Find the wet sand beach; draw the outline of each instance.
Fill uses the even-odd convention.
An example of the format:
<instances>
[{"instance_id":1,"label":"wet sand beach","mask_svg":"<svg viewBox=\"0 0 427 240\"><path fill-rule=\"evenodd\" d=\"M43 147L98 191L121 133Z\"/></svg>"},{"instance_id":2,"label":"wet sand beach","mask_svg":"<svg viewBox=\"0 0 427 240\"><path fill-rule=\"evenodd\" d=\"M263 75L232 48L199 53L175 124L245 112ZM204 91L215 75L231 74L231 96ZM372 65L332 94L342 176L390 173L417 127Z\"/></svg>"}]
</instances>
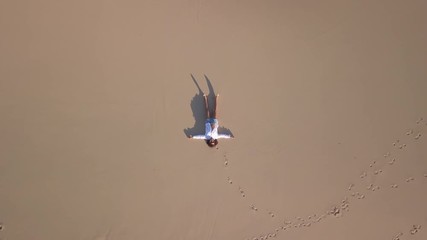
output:
<instances>
[{"instance_id":1,"label":"wet sand beach","mask_svg":"<svg viewBox=\"0 0 427 240\"><path fill-rule=\"evenodd\" d=\"M190 239L229 240L304 239L339 239L418 240L427 239L427 31L427 1L204 1L200 0L166 1L19 1L4 0L0 4L0 240L55 239L71 240ZM187 135L204 134L203 94L208 94L210 102L219 93L218 116L221 132L233 134L234 139L220 139L217 148L210 148L201 140L188 139Z\"/></svg>"}]
</instances>

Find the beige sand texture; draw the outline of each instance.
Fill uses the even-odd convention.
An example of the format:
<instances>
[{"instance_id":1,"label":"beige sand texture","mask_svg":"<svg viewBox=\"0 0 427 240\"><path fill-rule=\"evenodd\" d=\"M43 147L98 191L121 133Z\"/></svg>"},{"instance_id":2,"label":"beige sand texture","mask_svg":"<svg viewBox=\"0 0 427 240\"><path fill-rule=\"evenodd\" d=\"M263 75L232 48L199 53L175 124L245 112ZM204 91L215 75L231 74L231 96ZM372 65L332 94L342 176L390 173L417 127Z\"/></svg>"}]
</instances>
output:
<instances>
[{"instance_id":1,"label":"beige sand texture","mask_svg":"<svg viewBox=\"0 0 427 240\"><path fill-rule=\"evenodd\" d=\"M210 240L259 239L332 239L427 240L427 1L349 1L345 0L307 1L172 0L72 1L51 0L27 1L1 0L0 8L0 240L56 240L205 239ZM203 141L188 139L185 134L203 131L202 93L219 93L219 122L237 138L220 141L218 148L209 148Z\"/></svg>"}]
</instances>

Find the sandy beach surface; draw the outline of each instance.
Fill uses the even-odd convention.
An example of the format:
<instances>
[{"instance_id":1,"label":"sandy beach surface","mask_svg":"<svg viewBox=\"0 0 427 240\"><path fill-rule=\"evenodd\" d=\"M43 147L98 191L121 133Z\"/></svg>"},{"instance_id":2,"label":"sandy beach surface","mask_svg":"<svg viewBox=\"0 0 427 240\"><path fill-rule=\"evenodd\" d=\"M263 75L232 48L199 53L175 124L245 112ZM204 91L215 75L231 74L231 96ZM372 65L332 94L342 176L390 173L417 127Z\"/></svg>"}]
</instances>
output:
<instances>
[{"instance_id":1,"label":"sandy beach surface","mask_svg":"<svg viewBox=\"0 0 427 240\"><path fill-rule=\"evenodd\" d=\"M331 0L322 1L186 0L60 1L56 0L24 1L1 0L0 5L0 240L107 240L154 239L261 240L272 239L427 240L427 1L345 1ZM188 139L187 135L204 134L203 94L209 94L210 103L219 92L218 117L222 132L233 134L235 139L221 140L217 148L210 148L201 140Z\"/></svg>"}]
</instances>

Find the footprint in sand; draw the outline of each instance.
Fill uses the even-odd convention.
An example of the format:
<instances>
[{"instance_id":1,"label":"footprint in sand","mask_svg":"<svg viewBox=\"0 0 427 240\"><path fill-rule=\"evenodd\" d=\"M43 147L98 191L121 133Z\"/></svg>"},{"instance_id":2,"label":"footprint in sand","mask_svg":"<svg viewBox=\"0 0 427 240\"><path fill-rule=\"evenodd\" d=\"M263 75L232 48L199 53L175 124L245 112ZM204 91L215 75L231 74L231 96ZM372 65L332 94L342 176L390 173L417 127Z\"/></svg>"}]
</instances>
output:
<instances>
[{"instance_id":1,"label":"footprint in sand","mask_svg":"<svg viewBox=\"0 0 427 240\"><path fill-rule=\"evenodd\" d=\"M396 240L401 240L401 238L403 235L403 233L399 233L397 234L391 239Z\"/></svg>"},{"instance_id":2,"label":"footprint in sand","mask_svg":"<svg viewBox=\"0 0 427 240\"><path fill-rule=\"evenodd\" d=\"M417 140L422 136L421 133L419 133L413 138L416 140Z\"/></svg>"},{"instance_id":3,"label":"footprint in sand","mask_svg":"<svg viewBox=\"0 0 427 240\"><path fill-rule=\"evenodd\" d=\"M241 187L239 185L239 191L242 197L245 197L246 196L245 193Z\"/></svg>"},{"instance_id":4,"label":"footprint in sand","mask_svg":"<svg viewBox=\"0 0 427 240\"><path fill-rule=\"evenodd\" d=\"M364 199L365 197L365 195L363 194L361 194L356 198L360 199Z\"/></svg>"},{"instance_id":5,"label":"footprint in sand","mask_svg":"<svg viewBox=\"0 0 427 240\"><path fill-rule=\"evenodd\" d=\"M367 178L367 172L363 172L360 176L361 179L365 178L366 176Z\"/></svg>"},{"instance_id":6,"label":"footprint in sand","mask_svg":"<svg viewBox=\"0 0 427 240\"><path fill-rule=\"evenodd\" d=\"M278 236L276 234L276 233L272 233L268 234L269 239L270 238Z\"/></svg>"},{"instance_id":7,"label":"footprint in sand","mask_svg":"<svg viewBox=\"0 0 427 240\"><path fill-rule=\"evenodd\" d=\"M404 180L408 183L413 181L416 179L414 177L410 177Z\"/></svg>"},{"instance_id":8,"label":"footprint in sand","mask_svg":"<svg viewBox=\"0 0 427 240\"><path fill-rule=\"evenodd\" d=\"M396 160L394 157L392 160L388 162L389 165L393 165L396 161Z\"/></svg>"},{"instance_id":9,"label":"footprint in sand","mask_svg":"<svg viewBox=\"0 0 427 240\"><path fill-rule=\"evenodd\" d=\"M329 211L329 215L332 215L336 217L341 217L342 215L342 213L341 208L334 206L336 207L334 207Z\"/></svg>"},{"instance_id":10,"label":"footprint in sand","mask_svg":"<svg viewBox=\"0 0 427 240\"><path fill-rule=\"evenodd\" d=\"M406 148L407 145L405 144L401 144L400 146L399 144L399 149L404 150L402 149Z\"/></svg>"},{"instance_id":11,"label":"footprint in sand","mask_svg":"<svg viewBox=\"0 0 427 240\"><path fill-rule=\"evenodd\" d=\"M257 209L253 204L252 206L251 204L250 209L254 211L258 211L258 207Z\"/></svg>"},{"instance_id":12,"label":"footprint in sand","mask_svg":"<svg viewBox=\"0 0 427 240\"><path fill-rule=\"evenodd\" d=\"M228 159L226 154L223 155L224 161L224 166L227 167L229 163L228 164Z\"/></svg>"},{"instance_id":13,"label":"footprint in sand","mask_svg":"<svg viewBox=\"0 0 427 240\"><path fill-rule=\"evenodd\" d=\"M229 184L232 184L233 182L230 177L227 177L227 180Z\"/></svg>"},{"instance_id":14,"label":"footprint in sand","mask_svg":"<svg viewBox=\"0 0 427 240\"><path fill-rule=\"evenodd\" d=\"M413 225L410 231L410 234L413 235L415 235L418 231L419 233L420 228L421 230L421 225Z\"/></svg>"}]
</instances>

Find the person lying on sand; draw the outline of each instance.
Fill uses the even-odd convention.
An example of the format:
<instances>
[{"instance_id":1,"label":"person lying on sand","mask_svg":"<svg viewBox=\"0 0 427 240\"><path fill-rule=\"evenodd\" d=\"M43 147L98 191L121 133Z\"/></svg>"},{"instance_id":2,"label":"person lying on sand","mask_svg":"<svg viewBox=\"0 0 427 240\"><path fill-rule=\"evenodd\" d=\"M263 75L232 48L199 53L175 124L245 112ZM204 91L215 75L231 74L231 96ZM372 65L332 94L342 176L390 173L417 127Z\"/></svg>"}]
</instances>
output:
<instances>
[{"instance_id":1,"label":"person lying on sand","mask_svg":"<svg viewBox=\"0 0 427 240\"><path fill-rule=\"evenodd\" d=\"M205 122L205 134L203 135L196 135L194 136L190 135L187 137L194 139L200 139L205 140L208 146L211 147L215 147L218 143L218 139L223 138L234 138L230 135L226 134L218 134L218 128L219 126L218 121L216 117L217 111L217 103L218 97L218 93L215 98L215 106L214 111L212 115L210 114L207 95L204 95L205 108L206 110L207 118Z\"/></svg>"}]
</instances>

